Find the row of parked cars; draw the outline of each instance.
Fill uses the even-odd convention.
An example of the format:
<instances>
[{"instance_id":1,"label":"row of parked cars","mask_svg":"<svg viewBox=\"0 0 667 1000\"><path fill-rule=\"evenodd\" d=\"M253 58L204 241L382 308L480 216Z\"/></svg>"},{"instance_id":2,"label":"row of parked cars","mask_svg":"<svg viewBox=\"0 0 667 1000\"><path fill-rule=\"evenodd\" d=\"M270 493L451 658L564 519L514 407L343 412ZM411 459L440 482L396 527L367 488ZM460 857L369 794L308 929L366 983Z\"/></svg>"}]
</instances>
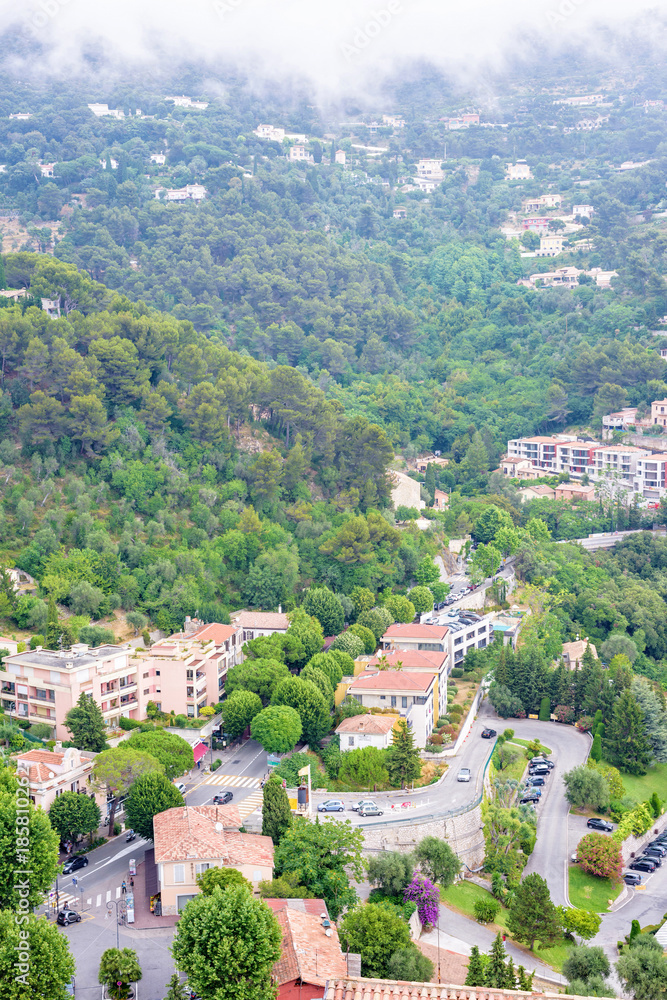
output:
<instances>
[{"instance_id":1,"label":"row of parked cars","mask_svg":"<svg viewBox=\"0 0 667 1000\"><path fill-rule=\"evenodd\" d=\"M555 766L554 762L543 756L538 756L531 759L529 763L528 776L525 780L525 788L519 800L521 804L532 804L536 805L540 800L542 793L542 787L546 784L546 780Z\"/></svg>"},{"instance_id":2,"label":"row of parked cars","mask_svg":"<svg viewBox=\"0 0 667 1000\"><path fill-rule=\"evenodd\" d=\"M651 874L662 865L663 860L667 855L667 831L665 831L649 843L640 856L632 861L628 866L630 870L623 876L626 884L635 885L641 883L642 877L639 873Z\"/></svg>"},{"instance_id":3,"label":"row of parked cars","mask_svg":"<svg viewBox=\"0 0 667 1000\"><path fill-rule=\"evenodd\" d=\"M383 812L374 801L362 799L355 803L352 803L349 808L354 811L358 812L359 816L382 816ZM343 801L338 799L330 799L317 805L318 812L345 812L345 805Z\"/></svg>"}]
</instances>

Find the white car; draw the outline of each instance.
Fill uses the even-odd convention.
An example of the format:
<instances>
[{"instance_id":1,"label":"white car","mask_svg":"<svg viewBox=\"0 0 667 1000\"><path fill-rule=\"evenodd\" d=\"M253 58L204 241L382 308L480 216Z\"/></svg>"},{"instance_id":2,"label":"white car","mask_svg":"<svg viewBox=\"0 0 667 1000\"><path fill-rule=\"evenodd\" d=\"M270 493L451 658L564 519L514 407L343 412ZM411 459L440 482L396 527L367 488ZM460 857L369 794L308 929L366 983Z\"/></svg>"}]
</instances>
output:
<instances>
[{"instance_id":1,"label":"white car","mask_svg":"<svg viewBox=\"0 0 667 1000\"><path fill-rule=\"evenodd\" d=\"M457 782L470 782L471 778L471 772L469 768L461 768L458 773L457 778Z\"/></svg>"},{"instance_id":2,"label":"white car","mask_svg":"<svg viewBox=\"0 0 667 1000\"><path fill-rule=\"evenodd\" d=\"M362 799L357 802L355 802L350 805L350 809L354 811L358 811L363 810L366 806L376 808L376 803L372 800L366 800Z\"/></svg>"}]
</instances>

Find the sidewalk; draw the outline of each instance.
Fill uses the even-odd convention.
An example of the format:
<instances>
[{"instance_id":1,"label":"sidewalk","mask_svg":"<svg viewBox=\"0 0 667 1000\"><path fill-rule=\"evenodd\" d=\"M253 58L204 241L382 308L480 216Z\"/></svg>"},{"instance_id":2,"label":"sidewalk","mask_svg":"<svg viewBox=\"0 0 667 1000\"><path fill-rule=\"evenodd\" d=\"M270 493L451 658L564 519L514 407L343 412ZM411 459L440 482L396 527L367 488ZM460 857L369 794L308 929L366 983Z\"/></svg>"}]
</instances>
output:
<instances>
[{"instance_id":1,"label":"sidewalk","mask_svg":"<svg viewBox=\"0 0 667 1000\"><path fill-rule=\"evenodd\" d=\"M174 927L180 918L176 915L156 916L150 912L150 899L146 893L145 880L145 863L143 862L137 866L137 873L134 879L134 902L135 918L134 923L126 926L128 931L160 928L161 927Z\"/></svg>"}]
</instances>

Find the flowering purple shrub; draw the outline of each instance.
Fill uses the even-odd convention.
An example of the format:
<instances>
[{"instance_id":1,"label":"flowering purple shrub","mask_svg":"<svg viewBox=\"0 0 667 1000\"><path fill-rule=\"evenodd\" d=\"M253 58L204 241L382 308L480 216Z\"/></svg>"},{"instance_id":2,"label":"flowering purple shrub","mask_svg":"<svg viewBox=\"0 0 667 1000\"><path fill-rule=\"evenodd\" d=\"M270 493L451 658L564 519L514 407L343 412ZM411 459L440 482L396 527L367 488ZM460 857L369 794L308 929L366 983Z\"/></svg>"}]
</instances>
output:
<instances>
[{"instance_id":1,"label":"flowering purple shrub","mask_svg":"<svg viewBox=\"0 0 667 1000\"><path fill-rule=\"evenodd\" d=\"M438 922L439 904L439 889L425 876L416 872L411 882L404 891L404 901L410 900L416 903L419 917L422 923L434 925Z\"/></svg>"}]
</instances>

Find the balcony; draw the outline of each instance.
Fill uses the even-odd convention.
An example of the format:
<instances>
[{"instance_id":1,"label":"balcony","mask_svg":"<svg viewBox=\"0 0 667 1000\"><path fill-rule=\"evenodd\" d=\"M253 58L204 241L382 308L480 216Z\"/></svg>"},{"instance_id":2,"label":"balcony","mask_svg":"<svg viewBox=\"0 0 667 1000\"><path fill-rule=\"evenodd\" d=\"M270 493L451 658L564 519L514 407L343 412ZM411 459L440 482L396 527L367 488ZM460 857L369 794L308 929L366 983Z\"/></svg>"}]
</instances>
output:
<instances>
[{"instance_id":1,"label":"balcony","mask_svg":"<svg viewBox=\"0 0 667 1000\"><path fill-rule=\"evenodd\" d=\"M124 696L137 691L137 683L134 679L130 683L123 685L122 683L119 688L121 696L121 704Z\"/></svg>"},{"instance_id":2,"label":"balcony","mask_svg":"<svg viewBox=\"0 0 667 1000\"><path fill-rule=\"evenodd\" d=\"M30 701L40 701L55 704L55 692L37 692L30 695Z\"/></svg>"},{"instance_id":3,"label":"balcony","mask_svg":"<svg viewBox=\"0 0 667 1000\"><path fill-rule=\"evenodd\" d=\"M133 707L137 707L138 704L136 696L128 694L129 695L122 695L120 699L120 707L123 708Z\"/></svg>"}]
</instances>

